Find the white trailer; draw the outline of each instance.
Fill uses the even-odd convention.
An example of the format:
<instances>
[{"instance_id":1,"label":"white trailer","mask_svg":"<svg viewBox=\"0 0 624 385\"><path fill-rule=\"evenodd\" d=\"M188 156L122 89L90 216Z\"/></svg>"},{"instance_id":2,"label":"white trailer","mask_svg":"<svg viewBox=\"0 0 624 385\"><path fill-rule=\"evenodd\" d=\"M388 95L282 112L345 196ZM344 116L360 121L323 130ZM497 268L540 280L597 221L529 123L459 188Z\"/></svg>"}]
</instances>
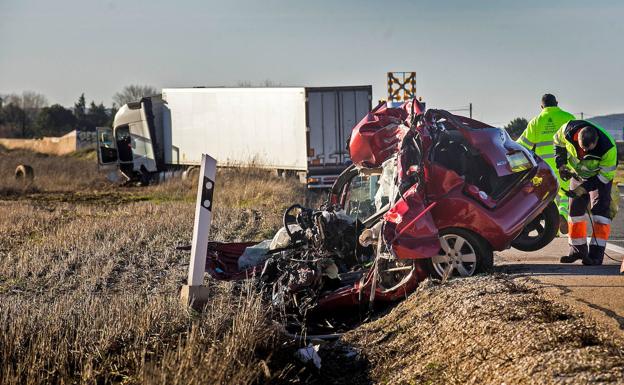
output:
<instances>
[{"instance_id":1,"label":"white trailer","mask_svg":"<svg viewBox=\"0 0 624 385\"><path fill-rule=\"evenodd\" d=\"M303 175L311 187L328 187L339 173L350 163L346 146L352 127L370 111L372 90L371 86L309 88L299 87L260 88L170 88L162 90L162 94L124 105L116 114L112 128L98 128L98 152L100 166L106 168L118 168L127 178L146 182L199 165L204 152L216 158L220 166L235 166L250 165Z\"/></svg>"}]
</instances>

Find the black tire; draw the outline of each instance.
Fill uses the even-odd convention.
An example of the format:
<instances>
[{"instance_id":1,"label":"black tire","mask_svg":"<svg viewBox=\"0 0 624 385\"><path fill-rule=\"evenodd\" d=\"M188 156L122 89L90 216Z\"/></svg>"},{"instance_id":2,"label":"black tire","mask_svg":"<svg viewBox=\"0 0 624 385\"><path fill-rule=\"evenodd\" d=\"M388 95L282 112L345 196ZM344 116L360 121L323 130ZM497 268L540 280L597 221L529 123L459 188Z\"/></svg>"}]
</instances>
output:
<instances>
[{"instance_id":1,"label":"black tire","mask_svg":"<svg viewBox=\"0 0 624 385\"><path fill-rule=\"evenodd\" d=\"M22 165L18 165L15 171L15 178L16 180L21 182L28 183L32 182L34 179L34 171L32 167L28 165L20 164Z\"/></svg>"},{"instance_id":2,"label":"black tire","mask_svg":"<svg viewBox=\"0 0 624 385\"><path fill-rule=\"evenodd\" d=\"M525 226L521 234L512 241L511 246L519 250L529 252L541 249L550 243L557 235L559 228L559 221L560 221L558 209L555 203L551 202L535 219Z\"/></svg>"},{"instance_id":3,"label":"black tire","mask_svg":"<svg viewBox=\"0 0 624 385\"><path fill-rule=\"evenodd\" d=\"M200 168L196 166L191 166L185 171L183 175L183 179L189 181L194 185L196 185L197 180L199 176Z\"/></svg>"},{"instance_id":4,"label":"black tire","mask_svg":"<svg viewBox=\"0 0 624 385\"><path fill-rule=\"evenodd\" d=\"M469 246L461 246L462 250L468 251L467 247L471 248L475 255L474 267L469 263L462 263L462 267L471 274L465 275L460 272L459 268L454 268L453 275L462 276L464 277L491 271L493 267L493 252L491 247L487 241L472 231L460 228L447 228L439 232L440 238L448 238L447 243L451 246L455 246L456 244L451 245L450 243L453 237L461 237ZM437 257L433 257L427 260L430 276L433 278L439 279L443 278L439 268L444 266L444 264L434 262ZM440 249L441 255L444 255L443 248ZM465 268L469 265L468 269Z\"/></svg>"}]
</instances>

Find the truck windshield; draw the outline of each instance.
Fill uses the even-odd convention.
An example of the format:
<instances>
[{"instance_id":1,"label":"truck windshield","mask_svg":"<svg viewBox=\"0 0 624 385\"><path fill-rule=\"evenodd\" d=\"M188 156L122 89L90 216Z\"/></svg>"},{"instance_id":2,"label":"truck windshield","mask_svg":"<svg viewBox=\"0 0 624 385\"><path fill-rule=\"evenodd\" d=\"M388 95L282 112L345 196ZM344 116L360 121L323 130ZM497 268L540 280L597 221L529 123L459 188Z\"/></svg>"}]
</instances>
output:
<instances>
[{"instance_id":1,"label":"truck windshield","mask_svg":"<svg viewBox=\"0 0 624 385\"><path fill-rule=\"evenodd\" d=\"M119 126L115 128L115 135L117 147L119 155L119 160L122 162L132 162L133 158L131 140L129 130L129 126L125 125L123 126Z\"/></svg>"},{"instance_id":2,"label":"truck windshield","mask_svg":"<svg viewBox=\"0 0 624 385\"><path fill-rule=\"evenodd\" d=\"M135 123L130 123L130 134L132 141L132 147L135 158L141 158L154 159L154 154L151 140L143 122L139 122Z\"/></svg>"}]
</instances>

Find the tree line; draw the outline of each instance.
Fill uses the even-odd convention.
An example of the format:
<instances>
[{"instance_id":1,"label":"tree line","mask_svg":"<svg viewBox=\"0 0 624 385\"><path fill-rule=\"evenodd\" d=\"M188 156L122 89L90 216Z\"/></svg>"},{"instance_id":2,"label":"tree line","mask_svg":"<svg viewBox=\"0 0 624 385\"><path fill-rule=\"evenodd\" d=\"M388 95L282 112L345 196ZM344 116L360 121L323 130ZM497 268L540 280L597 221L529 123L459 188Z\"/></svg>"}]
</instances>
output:
<instances>
[{"instance_id":1,"label":"tree line","mask_svg":"<svg viewBox=\"0 0 624 385\"><path fill-rule=\"evenodd\" d=\"M504 128L509 134L513 140L517 140L524 131L528 125L528 120L524 118L519 117L512 120Z\"/></svg>"},{"instance_id":2,"label":"tree line","mask_svg":"<svg viewBox=\"0 0 624 385\"><path fill-rule=\"evenodd\" d=\"M97 126L112 126L115 114L120 106L132 101L137 101L146 96L154 95L158 92L154 87L148 86L131 85L125 87L113 96L113 102L111 107L107 107L102 103L96 104L94 100L88 105L84 93L80 95L72 107L67 108L59 104L49 105L46 97L39 93L31 91L25 91L19 94L0 95L0 138L37 138L45 136L61 136L73 130L94 131Z\"/></svg>"}]
</instances>

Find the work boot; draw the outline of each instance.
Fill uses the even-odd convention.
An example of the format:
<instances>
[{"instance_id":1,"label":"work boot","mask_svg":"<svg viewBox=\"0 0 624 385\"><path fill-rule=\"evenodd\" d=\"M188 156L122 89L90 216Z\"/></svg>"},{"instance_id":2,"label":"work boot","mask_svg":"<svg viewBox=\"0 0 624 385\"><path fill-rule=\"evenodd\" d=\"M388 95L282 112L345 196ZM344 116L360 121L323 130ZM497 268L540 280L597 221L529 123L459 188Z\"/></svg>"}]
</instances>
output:
<instances>
[{"instance_id":1,"label":"work boot","mask_svg":"<svg viewBox=\"0 0 624 385\"><path fill-rule=\"evenodd\" d=\"M597 266L602 265L602 260L592 258L588 256L588 257L582 259L582 264L588 266Z\"/></svg>"},{"instance_id":2,"label":"work boot","mask_svg":"<svg viewBox=\"0 0 624 385\"><path fill-rule=\"evenodd\" d=\"M565 256L560 259L560 263L573 263L578 260L586 259L588 255L588 246L586 243L581 245L570 245L569 250L568 256Z\"/></svg>"},{"instance_id":3,"label":"work boot","mask_svg":"<svg viewBox=\"0 0 624 385\"><path fill-rule=\"evenodd\" d=\"M559 216L560 223L559 221L559 232L562 234L568 234L568 225L567 218L561 214Z\"/></svg>"},{"instance_id":4,"label":"work boot","mask_svg":"<svg viewBox=\"0 0 624 385\"><path fill-rule=\"evenodd\" d=\"M565 256L562 256L560 259L560 263L573 263L578 260L581 259L582 259L582 257L573 255L569 255Z\"/></svg>"},{"instance_id":5,"label":"work boot","mask_svg":"<svg viewBox=\"0 0 624 385\"><path fill-rule=\"evenodd\" d=\"M585 263L585 260L583 260L583 263L587 265L602 265L604 257L604 255L605 247L603 247L596 245L590 245L589 248L588 259L587 257L589 263Z\"/></svg>"}]
</instances>

